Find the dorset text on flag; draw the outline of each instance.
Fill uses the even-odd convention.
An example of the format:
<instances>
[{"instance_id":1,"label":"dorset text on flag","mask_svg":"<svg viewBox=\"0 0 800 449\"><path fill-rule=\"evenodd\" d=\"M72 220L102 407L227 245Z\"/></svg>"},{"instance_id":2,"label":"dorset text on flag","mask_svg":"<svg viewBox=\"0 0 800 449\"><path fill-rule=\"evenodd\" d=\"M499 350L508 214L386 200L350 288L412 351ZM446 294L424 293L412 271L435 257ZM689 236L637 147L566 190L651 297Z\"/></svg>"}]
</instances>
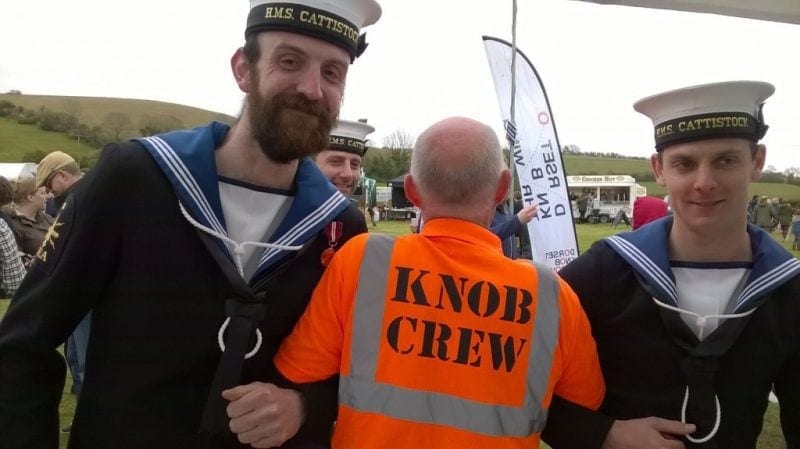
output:
<instances>
[{"instance_id":1,"label":"dorset text on flag","mask_svg":"<svg viewBox=\"0 0 800 449\"><path fill-rule=\"evenodd\" d=\"M536 71L525 56L518 50L516 65L515 119L510 118L511 86L511 65L512 49L509 44L496 38L484 37L484 43L507 133L512 139L511 157L515 166L523 201L527 205L535 203L539 205L538 216L527 225L534 260L544 263L557 271L579 255L571 208L559 145L547 98Z\"/></svg>"}]
</instances>

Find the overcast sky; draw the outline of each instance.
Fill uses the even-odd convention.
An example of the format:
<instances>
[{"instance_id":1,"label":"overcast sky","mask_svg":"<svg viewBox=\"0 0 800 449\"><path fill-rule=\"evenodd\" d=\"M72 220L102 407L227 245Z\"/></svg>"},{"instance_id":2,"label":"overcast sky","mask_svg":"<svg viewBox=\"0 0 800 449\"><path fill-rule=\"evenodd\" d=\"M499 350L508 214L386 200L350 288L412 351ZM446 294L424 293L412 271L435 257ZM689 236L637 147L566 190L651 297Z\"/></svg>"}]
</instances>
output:
<instances>
[{"instance_id":1,"label":"overcast sky","mask_svg":"<svg viewBox=\"0 0 800 449\"><path fill-rule=\"evenodd\" d=\"M768 148L767 164L780 169L800 166L800 140L795 132L800 120L800 64L796 47L800 39L800 26L703 14L603 5L565 0L519 0L517 43L539 72L548 94L561 145L573 144L585 151L615 152L644 157L652 153L652 127L648 119L632 110L632 103L642 97L668 89L715 81L750 79L769 81L777 88L763 110L770 129L764 141ZM27 94L123 97L167 101L237 115L243 98L228 69L230 56L243 42L244 25L249 6L248 0L139 0L133 3L110 0L4 0L0 17L0 93L16 88ZM367 118L377 131L370 136L374 145L381 145L384 137L399 129L415 136L437 120L454 115L473 117L501 130L501 117L481 37L488 35L511 41L511 0L384 0L382 20L367 29L368 51L350 68L341 119Z\"/></svg>"}]
</instances>

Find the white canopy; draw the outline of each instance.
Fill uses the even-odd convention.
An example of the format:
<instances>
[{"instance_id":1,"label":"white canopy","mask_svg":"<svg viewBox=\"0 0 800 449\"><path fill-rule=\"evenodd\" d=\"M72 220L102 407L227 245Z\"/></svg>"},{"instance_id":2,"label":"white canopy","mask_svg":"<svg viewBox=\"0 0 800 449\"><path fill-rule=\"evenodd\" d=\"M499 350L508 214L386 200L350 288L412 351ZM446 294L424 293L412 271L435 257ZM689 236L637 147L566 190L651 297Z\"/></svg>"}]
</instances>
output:
<instances>
[{"instance_id":1,"label":"white canopy","mask_svg":"<svg viewBox=\"0 0 800 449\"><path fill-rule=\"evenodd\" d=\"M800 1L796 0L577 0L593 2L600 4L612 4L663 9L710 13L747 18L789 23L800 24Z\"/></svg>"},{"instance_id":2,"label":"white canopy","mask_svg":"<svg viewBox=\"0 0 800 449\"><path fill-rule=\"evenodd\" d=\"M14 180L20 177L30 176L32 177L36 175L37 164L31 163L0 163L0 176L2 176L9 180Z\"/></svg>"}]
</instances>

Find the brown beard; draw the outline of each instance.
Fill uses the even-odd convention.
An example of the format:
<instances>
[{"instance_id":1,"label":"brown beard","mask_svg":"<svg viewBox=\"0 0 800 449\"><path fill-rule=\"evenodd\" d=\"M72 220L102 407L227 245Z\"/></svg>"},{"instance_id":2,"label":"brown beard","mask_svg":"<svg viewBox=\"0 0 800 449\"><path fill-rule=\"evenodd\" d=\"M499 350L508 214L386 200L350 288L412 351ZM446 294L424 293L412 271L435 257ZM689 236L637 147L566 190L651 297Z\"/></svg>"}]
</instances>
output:
<instances>
[{"instance_id":1,"label":"brown beard","mask_svg":"<svg viewBox=\"0 0 800 449\"><path fill-rule=\"evenodd\" d=\"M330 113L320 102L309 100L300 93L280 92L270 99L265 98L259 93L257 80L253 90L247 97L251 130L263 153L271 160L278 163L288 163L326 149L329 143L329 135L336 121L336 116Z\"/></svg>"}]
</instances>

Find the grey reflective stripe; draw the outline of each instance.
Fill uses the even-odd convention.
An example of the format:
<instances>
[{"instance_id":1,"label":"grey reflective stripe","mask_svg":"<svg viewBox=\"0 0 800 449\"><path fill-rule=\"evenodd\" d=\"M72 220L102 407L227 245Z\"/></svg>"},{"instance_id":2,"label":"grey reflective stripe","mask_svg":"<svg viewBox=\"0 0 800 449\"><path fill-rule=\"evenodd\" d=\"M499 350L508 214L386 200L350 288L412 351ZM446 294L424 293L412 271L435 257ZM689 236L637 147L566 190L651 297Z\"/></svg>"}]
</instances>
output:
<instances>
[{"instance_id":1,"label":"grey reflective stripe","mask_svg":"<svg viewBox=\"0 0 800 449\"><path fill-rule=\"evenodd\" d=\"M556 277L547 267L536 264L539 278L532 338L530 342L531 351L528 358L526 395L520 407L487 404L441 393L417 390L376 382L375 379L386 297L386 290L394 239L388 236L372 235L367 242L360 270L353 315L350 375L340 377L339 402L358 411L370 412L410 421L447 426L485 435L505 437L525 437L543 430L548 413L541 405L547 390L555 348L557 344L559 321L558 296L559 287Z\"/></svg>"},{"instance_id":2,"label":"grey reflective stripe","mask_svg":"<svg viewBox=\"0 0 800 449\"><path fill-rule=\"evenodd\" d=\"M351 377L372 379L374 382L381 334L381 326L384 313L386 290L388 282L389 265L394 245L394 237L377 234L369 235L359 273L359 280L356 295L356 301L353 312L353 323L351 349ZM340 398L346 390L340 386Z\"/></svg>"},{"instance_id":3,"label":"grey reflective stripe","mask_svg":"<svg viewBox=\"0 0 800 449\"><path fill-rule=\"evenodd\" d=\"M559 286L556 276L547 265L532 262L537 272L538 284L533 337L531 341L531 352L527 369L528 393L525 398L524 407L534 412L533 422L538 425L535 432L541 432L544 428L547 417L547 410L541 407L547 390L553 363L554 353L558 343L558 334L560 313L558 300Z\"/></svg>"}]
</instances>

